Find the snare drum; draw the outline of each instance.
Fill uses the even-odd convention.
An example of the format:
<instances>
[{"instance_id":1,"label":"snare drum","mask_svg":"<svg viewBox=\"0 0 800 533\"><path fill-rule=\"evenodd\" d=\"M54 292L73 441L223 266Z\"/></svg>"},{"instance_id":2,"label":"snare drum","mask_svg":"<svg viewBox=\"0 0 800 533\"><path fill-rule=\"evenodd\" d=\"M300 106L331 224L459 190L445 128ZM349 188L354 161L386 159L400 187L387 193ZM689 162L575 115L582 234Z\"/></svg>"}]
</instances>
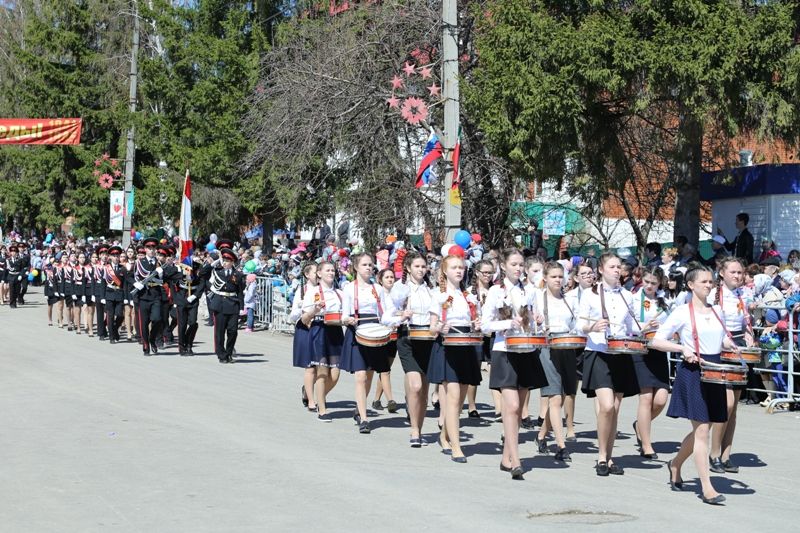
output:
<instances>
[{"instance_id":1,"label":"snare drum","mask_svg":"<svg viewBox=\"0 0 800 533\"><path fill-rule=\"evenodd\" d=\"M522 333L517 334L506 334L505 339L506 349L508 352L523 353L531 352L547 346L547 336L543 335L537 335Z\"/></svg>"},{"instance_id":2,"label":"snare drum","mask_svg":"<svg viewBox=\"0 0 800 533\"><path fill-rule=\"evenodd\" d=\"M464 333L453 331L443 335L443 340L442 344L445 346L481 346L483 343L483 334L479 332L468 332Z\"/></svg>"},{"instance_id":3,"label":"snare drum","mask_svg":"<svg viewBox=\"0 0 800 533\"><path fill-rule=\"evenodd\" d=\"M338 312L325 312L323 316L325 325L336 326L343 326L341 319L342 317L342 313L337 311Z\"/></svg>"},{"instance_id":4,"label":"snare drum","mask_svg":"<svg viewBox=\"0 0 800 533\"><path fill-rule=\"evenodd\" d=\"M747 367L739 365L719 364L703 361L700 366L701 378L701 382L725 385L747 385Z\"/></svg>"},{"instance_id":5,"label":"snare drum","mask_svg":"<svg viewBox=\"0 0 800 533\"><path fill-rule=\"evenodd\" d=\"M430 331L430 325L408 325L408 336L410 340L415 341L434 341L437 335Z\"/></svg>"},{"instance_id":6,"label":"snare drum","mask_svg":"<svg viewBox=\"0 0 800 533\"><path fill-rule=\"evenodd\" d=\"M380 324L361 324L356 329L356 341L359 345L367 347L379 347L387 345L390 341L391 329Z\"/></svg>"},{"instance_id":7,"label":"snare drum","mask_svg":"<svg viewBox=\"0 0 800 533\"><path fill-rule=\"evenodd\" d=\"M760 349L756 347L742 347L740 350L740 355L735 352L727 351L722 351L720 358L722 361L739 363L741 361L750 364L757 364L762 362L762 353Z\"/></svg>"},{"instance_id":8,"label":"snare drum","mask_svg":"<svg viewBox=\"0 0 800 533\"><path fill-rule=\"evenodd\" d=\"M587 338L585 335L574 333L564 332L566 333L552 333L548 338L548 343L551 350L585 349Z\"/></svg>"},{"instance_id":9,"label":"snare drum","mask_svg":"<svg viewBox=\"0 0 800 533\"><path fill-rule=\"evenodd\" d=\"M606 353L611 355L634 354L648 354L647 341L643 337L633 336L618 336L620 337L609 336L607 341L608 349Z\"/></svg>"},{"instance_id":10,"label":"snare drum","mask_svg":"<svg viewBox=\"0 0 800 533\"><path fill-rule=\"evenodd\" d=\"M398 339L398 333L396 329L392 329L390 332L390 336L389 338L390 342L396 342Z\"/></svg>"}]
</instances>

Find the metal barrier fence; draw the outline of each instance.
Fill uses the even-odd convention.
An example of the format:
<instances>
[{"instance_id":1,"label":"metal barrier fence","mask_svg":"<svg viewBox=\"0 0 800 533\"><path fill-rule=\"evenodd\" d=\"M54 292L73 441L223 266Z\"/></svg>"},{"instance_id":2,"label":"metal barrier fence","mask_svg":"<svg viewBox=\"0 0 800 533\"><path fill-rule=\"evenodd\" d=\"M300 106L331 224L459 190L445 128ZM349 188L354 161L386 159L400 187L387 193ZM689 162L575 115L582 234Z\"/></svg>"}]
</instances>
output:
<instances>
[{"instance_id":1,"label":"metal barrier fence","mask_svg":"<svg viewBox=\"0 0 800 533\"><path fill-rule=\"evenodd\" d=\"M766 407L768 412L772 413L779 404L795 404L800 403L800 354L797 350L797 343L795 337L800 331L794 321L794 314L790 312L787 317L788 327L785 332L780 332L787 337L780 348L770 349L762 348L762 363L753 367L753 372L758 376L768 376L770 380L774 376L783 376L786 387L786 391L767 388L766 383L762 380L763 387L747 387L746 392L758 392L767 394L770 399ZM784 355L782 365L785 369L770 368L767 352L779 353ZM671 380L674 380L677 366L681 358L669 353ZM755 346L759 346L759 339L766 326L753 326ZM760 306L760 309L783 311L785 307L769 306ZM778 385L772 381L773 387Z\"/></svg>"},{"instance_id":2,"label":"metal barrier fence","mask_svg":"<svg viewBox=\"0 0 800 533\"><path fill-rule=\"evenodd\" d=\"M257 298L254 313L256 326L265 328L273 332L293 333L294 325L288 319L291 303L288 299L288 287L286 281L280 276L261 275L256 278L256 287Z\"/></svg>"}]
</instances>

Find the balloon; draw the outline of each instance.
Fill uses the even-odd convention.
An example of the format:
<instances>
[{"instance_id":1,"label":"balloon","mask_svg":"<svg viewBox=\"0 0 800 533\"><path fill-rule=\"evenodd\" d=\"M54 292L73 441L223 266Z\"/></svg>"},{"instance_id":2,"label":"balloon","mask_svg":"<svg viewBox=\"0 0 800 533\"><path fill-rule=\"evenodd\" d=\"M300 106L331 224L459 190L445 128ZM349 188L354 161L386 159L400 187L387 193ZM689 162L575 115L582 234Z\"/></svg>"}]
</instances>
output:
<instances>
[{"instance_id":1,"label":"balloon","mask_svg":"<svg viewBox=\"0 0 800 533\"><path fill-rule=\"evenodd\" d=\"M141 232L137 232L139 231L135 232L135 240L139 241L140 240L142 239L142 235Z\"/></svg>"},{"instance_id":2,"label":"balloon","mask_svg":"<svg viewBox=\"0 0 800 533\"><path fill-rule=\"evenodd\" d=\"M449 255L449 251L453 245L454 244L444 244L441 249L441 253L442 257L447 257L445 256Z\"/></svg>"},{"instance_id":3,"label":"balloon","mask_svg":"<svg viewBox=\"0 0 800 533\"><path fill-rule=\"evenodd\" d=\"M451 245L449 251L449 255L459 257L463 259L465 256L465 252L464 248L459 245L455 244Z\"/></svg>"},{"instance_id":4,"label":"balloon","mask_svg":"<svg viewBox=\"0 0 800 533\"><path fill-rule=\"evenodd\" d=\"M482 238L480 234L476 233L471 234L471 238L474 242L479 243L483 242L482 241Z\"/></svg>"},{"instance_id":5,"label":"balloon","mask_svg":"<svg viewBox=\"0 0 800 533\"><path fill-rule=\"evenodd\" d=\"M214 242L209 242L206 246L206 251L208 252L212 252L216 250L216 246Z\"/></svg>"},{"instance_id":6,"label":"balloon","mask_svg":"<svg viewBox=\"0 0 800 533\"><path fill-rule=\"evenodd\" d=\"M33 269L31 273L33 276L35 278L39 276L39 271L37 269Z\"/></svg>"},{"instance_id":7,"label":"balloon","mask_svg":"<svg viewBox=\"0 0 800 533\"><path fill-rule=\"evenodd\" d=\"M258 265L255 260L250 260L245 263L244 267L244 271L248 273L256 272L255 271Z\"/></svg>"},{"instance_id":8,"label":"balloon","mask_svg":"<svg viewBox=\"0 0 800 533\"><path fill-rule=\"evenodd\" d=\"M216 234L214 233L212 233L209 237L210 242L215 244L218 238Z\"/></svg>"},{"instance_id":9,"label":"balloon","mask_svg":"<svg viewBox=\"0 0 800 533\"><path fill-rule=\"evenodd\" d=\"M30 272L28 275L28 281L30 282L34 281L34 276L33 272Z\"/></svg>"},{"instance_id":10,"label":"balloon","mask_svg":"<svg viewBox=\"0 0 800 533\"><path fill-rule=\"evenodd\" d=\"M454 237L454 243L464 249L468 248L470 244L471 240L471 234L464 230L459 230Z\"/></svg>"},{"instance_id":11,"label":"balloon","mask_svg":"<svg viewBox=\"0 0 800 533\"><path fill-rule=\"evenodd\" d=\"M387 244L391 244L397 241L397 237L394 235L390 235L386 237L385 241Z\"/></svg>"},{"instance_id":12,"label":"balloon","mask_svg":"<svg viewBox=\"0 0 800 533\"><path fill-rule=\"evenodd\" d=\"M48 244L52 241L53 237L52 233L48 233L46 236L44 243Z\"/></svg>"}]
</instances>

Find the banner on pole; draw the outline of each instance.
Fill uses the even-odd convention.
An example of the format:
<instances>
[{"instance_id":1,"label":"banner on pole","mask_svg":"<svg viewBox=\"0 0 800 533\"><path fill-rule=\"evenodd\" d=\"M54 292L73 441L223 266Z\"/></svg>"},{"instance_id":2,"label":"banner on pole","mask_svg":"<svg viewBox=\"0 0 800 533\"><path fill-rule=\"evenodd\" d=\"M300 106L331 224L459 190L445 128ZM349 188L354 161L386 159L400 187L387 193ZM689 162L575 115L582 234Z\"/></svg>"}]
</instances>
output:
<instances>
[{"instance_id":1,"label":"banner on pole","mask_svg":"<svg viewBox=\"0 0 800 533\"><path fill-rule=\"evenodd\" d=\"M42 145L76 145L80 143L80 139L82 124L81 118L35 119L10 119L0 118L0 145L8 144L13 145L35 144Z\"/></svg>"},{"instance_id":2,"label":"banner on pole","mask_svg":"<svg viewBox=\"0 0 800 533\"><path fill-rule=\"evenodd\" d=\"M119 231L123 230L124 204L124 191L120 190L111 190L109 192L110 196L109 229Z\"/></svg>"},{"instance_id":3,"label":"banner on pole","mask_svg":"<svg viewBox=\"0 0 800 533\"><path fill-rule=\"evenodd\" d=\"M545 213L542 230L544 235L553 236L560 236L566 234L566 212L562 209L553 209Z\"/></svg>"}]
</instances>

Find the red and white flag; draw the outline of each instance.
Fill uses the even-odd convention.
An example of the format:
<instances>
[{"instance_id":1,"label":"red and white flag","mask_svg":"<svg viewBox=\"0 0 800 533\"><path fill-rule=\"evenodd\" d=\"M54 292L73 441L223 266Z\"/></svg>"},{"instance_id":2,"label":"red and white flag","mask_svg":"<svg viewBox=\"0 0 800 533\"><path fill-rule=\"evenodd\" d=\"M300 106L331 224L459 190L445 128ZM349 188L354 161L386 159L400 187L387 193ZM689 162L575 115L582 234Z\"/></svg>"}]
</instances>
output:
<instances>
[{"instance_id":1,"label":"red and white flag","mask_svg":"<svg viewBox=\"0 0 800 533\"><path fill-rule=\"evenodd\" d=\"M179 230L179 238L180 242L179 246L180 254L180 262L191 266L192 250L193 245L191 229L192 218L191 213L191 186L189 170L187 169L184 183Z\"/></svg>"}]
</instances>

